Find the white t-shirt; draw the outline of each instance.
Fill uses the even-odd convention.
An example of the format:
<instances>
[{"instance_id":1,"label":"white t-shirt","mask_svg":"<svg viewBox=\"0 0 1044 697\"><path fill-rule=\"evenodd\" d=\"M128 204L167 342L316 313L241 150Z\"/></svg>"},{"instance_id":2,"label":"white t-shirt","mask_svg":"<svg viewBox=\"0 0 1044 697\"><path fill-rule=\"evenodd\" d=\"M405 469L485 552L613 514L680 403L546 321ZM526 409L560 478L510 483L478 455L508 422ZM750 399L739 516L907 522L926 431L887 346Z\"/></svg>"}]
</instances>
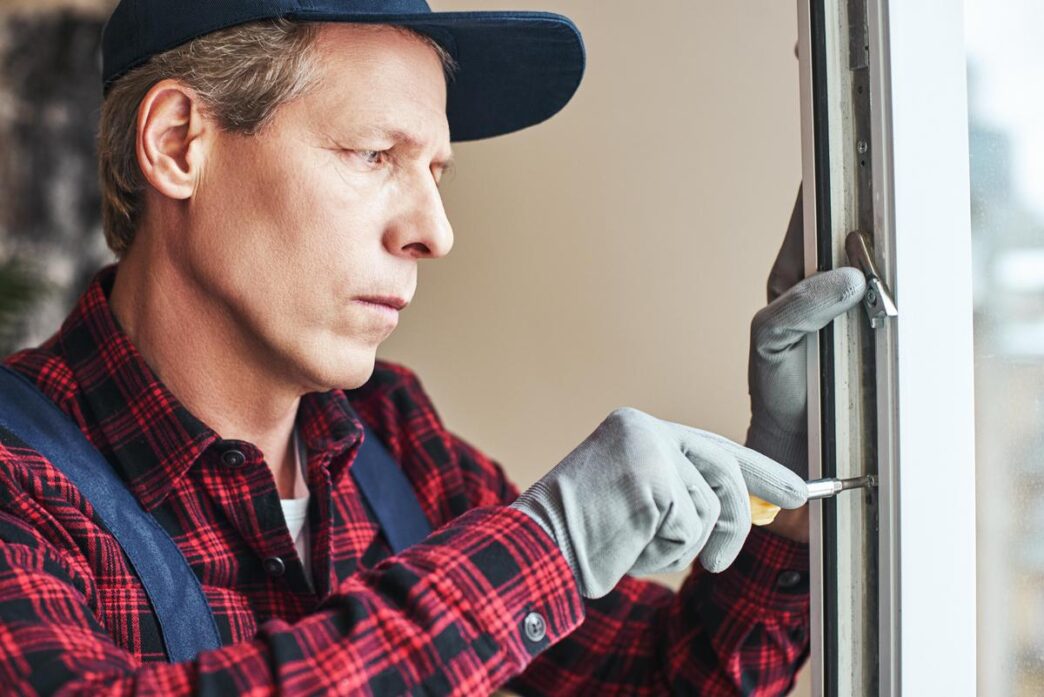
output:
<instances>
[{"instance_id":1,"label":"white t-shirt","mask_svg":"<svg viewBox=\"0 0 1044 697\"><path fill-rule=\"evenodd\" d=\"M280 502L287 527L293 540L297 552L303 564L306 578L311 586L313 581L310 561L310 537L307 518L310 496L307 487L307 481L304 468L307 462L307 456L303 446L299 441L296 426L293 432L296 476L295 493L304 493L301 497L289 499L281 499Z\"/></svg>"}]
</instances>

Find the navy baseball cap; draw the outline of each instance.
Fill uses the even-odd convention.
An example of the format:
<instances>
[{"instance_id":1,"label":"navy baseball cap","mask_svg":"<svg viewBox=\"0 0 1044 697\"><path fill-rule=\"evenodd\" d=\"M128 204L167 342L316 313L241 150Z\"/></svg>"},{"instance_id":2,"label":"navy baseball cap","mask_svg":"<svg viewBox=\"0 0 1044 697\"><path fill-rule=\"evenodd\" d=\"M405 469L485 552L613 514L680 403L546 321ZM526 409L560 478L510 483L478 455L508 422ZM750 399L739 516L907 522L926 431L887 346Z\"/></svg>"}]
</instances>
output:
<instances>
[{"instance_id":1,"label":"navy baseball cap","mask_svg":"<svg viewBox=\"0 0 1044 697\"><path fill-rule=\"evenodd\" d=\"M411 29L434 39L454 58L459 68L448 84L447 111L452 141L474 140L509 133L546 120L563 108L578 88L585 67L585 53L581 33L568 18L548 12L432 12L425 0L121 0L106 24L102 40L103 78L106 89L120 77L154 56L211 32L252 21L279 18L301 21L393 24Z\"/></svg>"}]
</instances>

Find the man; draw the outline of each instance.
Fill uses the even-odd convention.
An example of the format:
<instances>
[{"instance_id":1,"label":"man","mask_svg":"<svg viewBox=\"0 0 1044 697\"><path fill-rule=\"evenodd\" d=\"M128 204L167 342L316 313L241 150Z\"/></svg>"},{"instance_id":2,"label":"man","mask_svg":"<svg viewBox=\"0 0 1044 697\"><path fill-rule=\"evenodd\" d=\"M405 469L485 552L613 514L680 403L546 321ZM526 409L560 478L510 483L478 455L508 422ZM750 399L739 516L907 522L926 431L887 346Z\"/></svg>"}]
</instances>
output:
<instances>
[{"instance_id":1,"label":"man","mask_svg":"<svg viewBox=\"0 0 1044 697\"><path fill-rule=\"evenodd\" d=\"M165 0L123 0L108 24L104 42L106 93L99 141L107 239L121 261L99 273L55 337L6 361L71 418L185 559L210 608L220 645L175 663L156 598L142 585L150 569L129 563L130 551L100 512L109 508L11 430L0 430L0 682L16 693L254 693L485 694L505 684L524 694L783 694L807 651L807 512L787 512L768 531L751 529L748 492L795 510L808 496L802 478L763 455L710 434L624 408L615 413L520 498L497 464L445 429L415 376L404 367L375 361L375 349L392 331L414 292L418 261L447 255L454 239L437 187L451 159L450 141L488 137L538 123L563 107L579 83L584 57L579 35L564 17L519 13L430 13L423 2L195 1L171 13ZM848 269L808 279L758 314L752 335L752 443L793 469L803 466L803 336L859 302L863 279ZM365 426L390 450L434 532L398 551L357 470ZM700 564L677 595L628 575L686 568L698 557Z\"/></svg>"}]
</instances>

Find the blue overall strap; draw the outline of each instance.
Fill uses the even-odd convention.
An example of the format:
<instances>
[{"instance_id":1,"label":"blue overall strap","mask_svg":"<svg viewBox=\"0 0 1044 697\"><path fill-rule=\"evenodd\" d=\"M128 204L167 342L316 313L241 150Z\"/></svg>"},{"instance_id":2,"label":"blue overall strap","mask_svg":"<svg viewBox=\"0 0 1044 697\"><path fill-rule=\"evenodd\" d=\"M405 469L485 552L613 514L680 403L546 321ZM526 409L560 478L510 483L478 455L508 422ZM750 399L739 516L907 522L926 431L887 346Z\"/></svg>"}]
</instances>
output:
<instances>
[{"instance_id":1,"label":"blue overall strap","mask_svg":"<svg viewBox=\"0 0 1044 697\"><path fill-rule=\"evenodd\" d=\"M355 461L351 467L352 474L364 498L378 519L381 530L395 554L422 540L430 534L432 530L413 489L399 465L369 427L365 427L365 436Z\"/></svg>"},{"instance_id":2,"label":"blue overall strap","mask_svg":"<svg viewBox=\"0 0 1044 697\"><path fill-rule=\"evenodd\" d=\"M215 620L198 580L181 551L153 517L145 511L113 468L85 437L73 421L22 375L4 366L0 366L0 428L6 429L45 457L71 481L91 504L107 530L115 537L145 589L157 620L169 660L175 662L191 660L203 651L220 648L221 644Z\"/></svg>"}]
</instances>

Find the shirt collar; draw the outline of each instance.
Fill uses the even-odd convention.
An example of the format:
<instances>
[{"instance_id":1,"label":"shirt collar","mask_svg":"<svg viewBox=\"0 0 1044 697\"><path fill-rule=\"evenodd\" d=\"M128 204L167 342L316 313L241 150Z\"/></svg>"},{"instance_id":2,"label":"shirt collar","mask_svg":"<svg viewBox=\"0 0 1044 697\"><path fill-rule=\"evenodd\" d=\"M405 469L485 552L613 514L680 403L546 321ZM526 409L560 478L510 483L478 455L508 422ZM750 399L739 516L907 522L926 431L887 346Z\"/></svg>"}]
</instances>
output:
<instances>
[{"instance_id":1,"label":"shirt collar","mask_svg":"<svg viewBox=\"0 0 1044 697\"><path fill-rule=\"evenodd\" d=\"M58 333L58 346L74 375L93 420L91 431L96 437L95 444L118 470L145 509L150 511L163 502L179 481L210 447L222 449L222 440L218 434L188 411L157 377L117 322L108 301L116 270L113 264L101 270L95 277ZM311 452L340 452L348 449L359 440L363 428L342 390L309 394L302 399L298 420L301 435Z\"/></svg>"}]
</instances>

